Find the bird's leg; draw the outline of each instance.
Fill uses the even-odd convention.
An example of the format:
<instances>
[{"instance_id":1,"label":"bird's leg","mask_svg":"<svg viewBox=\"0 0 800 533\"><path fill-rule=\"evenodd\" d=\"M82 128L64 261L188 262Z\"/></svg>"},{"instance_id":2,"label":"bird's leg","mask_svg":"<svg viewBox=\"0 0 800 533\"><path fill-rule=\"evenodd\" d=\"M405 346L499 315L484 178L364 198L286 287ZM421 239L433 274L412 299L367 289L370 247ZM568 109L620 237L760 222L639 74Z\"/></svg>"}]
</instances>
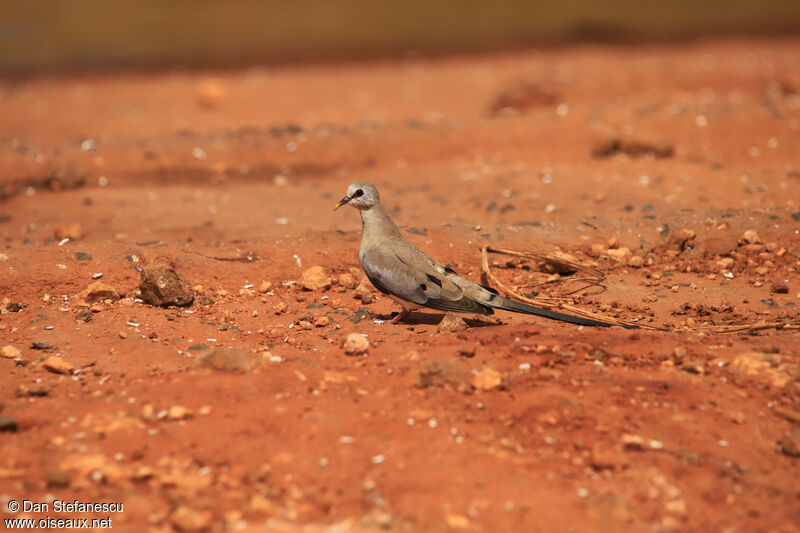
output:
<instances>
[{"instance_id":1,"label":"bird's leg","mask_svg":"<svg viewBox=\"0 0 800 533\"><path fill-rule=\"evenodd\" d=\"M396 316L391 319L392 324L396 324L402 322L410 313L410 311L405 309L402 309Z\"/></svg>"}]
</instances>

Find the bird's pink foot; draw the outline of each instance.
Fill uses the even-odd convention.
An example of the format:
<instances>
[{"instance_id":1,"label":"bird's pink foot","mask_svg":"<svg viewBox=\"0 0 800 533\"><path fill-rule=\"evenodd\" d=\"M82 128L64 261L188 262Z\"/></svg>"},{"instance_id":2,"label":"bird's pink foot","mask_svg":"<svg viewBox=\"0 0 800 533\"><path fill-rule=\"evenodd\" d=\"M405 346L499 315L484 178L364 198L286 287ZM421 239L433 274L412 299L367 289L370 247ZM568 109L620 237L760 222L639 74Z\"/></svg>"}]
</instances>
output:
<instances>
[{"instance_id":1,"label":"bird's pink foot","mask_svg":"<svg viewBox=\"0 0 800 533\"><path fill-rule=\"evenodd\" d=\"M402 322L410 313L410 311L404 309L400 312L394 317L391 320L392 323L395 324Z\"/></svg>"}]
</instances>

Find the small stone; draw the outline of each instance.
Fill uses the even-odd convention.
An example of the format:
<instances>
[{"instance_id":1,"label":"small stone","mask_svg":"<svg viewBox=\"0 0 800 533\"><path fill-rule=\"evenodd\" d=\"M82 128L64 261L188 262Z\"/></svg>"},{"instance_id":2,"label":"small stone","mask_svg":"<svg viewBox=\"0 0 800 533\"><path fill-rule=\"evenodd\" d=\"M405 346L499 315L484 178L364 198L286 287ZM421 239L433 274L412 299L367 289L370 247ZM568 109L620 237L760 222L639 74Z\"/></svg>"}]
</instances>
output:
<instances>
[{"instance_id":1,"label":"small stone","mask_svg":"<svg viewBox=\"0 0 800 533\"><path fill-rule=\"evenodd\" d=\"M191 417L191 412L187 407L181 406L176 405L171 407L168 411L167 418L171 420L182 420Z\"/></svg>"},{"instance_id":2,"label":"small stone","mask_svg":"<svg viewBox=\"0 0 800 533\"><path fill-rule=\"evenodd\" d=\"M69 472L58 468L47 470L46 477L47 488L65 488L69 486L70 482L70 477Z\"/></svg>"},{"instance_id":3,"label":"small stone","mask_svg":"<svg viewBox=\"0 0 800 533\"><path fill-rule=\"evenodd\" d=\"M108 284L100 281L96 281L87 286L88 287L76 295L75 296L75 300L76 304L83 307L87 307L93 304L101 301L110 300L115 301L120 299L120 296L118 292L115 288Z\"/></svg>"},{"instance_id":4,"label":"small stone","mask_svg":"<svg viewBox=\"0 0 800 533\"><path fill-rule=\"evenodd\" d=\"M210 527L212 520L212 512L205 510L198 510L190 508L186 506L181 505L175 509L170 516L170 522L178 531L187 532L204 530Z\"/></svg>"},{"instance_id":5,"label":"small stone","mask_svg":"<svg viewBox=\"0 0 800 533\"><path fill-rule=\"evenodd\" d=\"M468 326L464 320L459 316L451 312L447 312L438 325L437 330L439 333L446 332L457 332L466 330Z\"/></svg>"},{"instance_id":6,"label":"small stone","mask_svg":"<svg viewBox=\"0 0 800 533\"><path fill-rule=\"evenodd\" d=\"M277 315L284 313L288 310L288 304L285 302L280 302L274 306L274 313Z\"/></svg>"},{"instance_id":7,"label":"small stone","mask_svg":"<svg viewBox=\"0 0 800 533\"><path fill-rule=\"evenodd\" d=\"M260 293L265 293L269 292L272 288L272 283L268 281L264 281L260 284L258 289Z\"/></svg>"},{"instance_id":8,"label":"small stone","mask_svg":"<svg viewBox=\"0 0 800 533\"><path fill-rule=\"evenodd\" d=\"M758 376L765 373L770 369L771 365L768 355L757 352L750 352L736 356L728 367L729 372L742 376Z\"/></svg>"},{"instance_id":9,"label":"small stone","mask_svg":"<svg viewBox=\"0 0 800 533\"><path fill-rule=\"evenodd\" d=\"M196 99L199 106L208 110L220 108L226 96L226 91L218 80L212 79L205 79L198 82L196 89Z\"/></svg>"},{"instance_id":10,"label":"small stone","mask_svg":"<svg viewBox=\"0 0 800 533\"><path fill-rule=\"evenodd\" d=\"M374 298L373 294L371 292L367 292L362 294L360 299L361 299L362 304L366 305L372 303L372 302Z\"/></svg>"},{"instance_id":11,"label":"small stone","mask_svg":"<svg viewBox=\"0 0 800 533\"><path fill-rule=\"evenodd\" d=\"M372 298L372 291L371 293L372 285L366 280L362 280L354 290L353 295L354 298L362 301L363 304L365 298L370 302Z\"/></svg>"},{"instance_id":12,"label":"small stone","mask_svg":"<svg viewBox=\"0 0 800 533\"><path fill-rule=\"evenodd\" d=\"M59 226L55 231L54 234L55 239L60 241L64 239L69 239L73 241L81 239L85 234L81 225L76 223Z\"/></svg>"},{"instance_id":13,"label":"small stone","mask_svg":"<svg viewBox=\"0 0 800 533\"><path fill-rule=\"evenodd\" d=\"M215 369L221 371L240 373L245 373L251 371L258 365L262 358L259 354L244 351L232 348L213 348L200 352L196 357L197 364Z\"/></svg>"},{"instance_id":14,"label":"small stone","mask_svg":"<svg viewBox=\"0 0 800 533\"><path fill-rule=\"evenodd\" d=\"M691 360L684 363L681 367L681 369L687 372L695 374L701 375L705 373L703 362L699 360Z\"/></svg>"},{"instance_id":15,"label":"small stone","mask_svg":"<svg viewBox=\"0 0 800 533\"><path fill-rule=\"evenodd\" d=\"M473 387L479 390L490 390L502 386L502 375L497 371L489 367L485 367L478 372L473 378L471 383Z\"/></svg>"},{"instance_id":16,"label":"small stone","mask_svg":"<svg viewBox=\"0 0 800 533\"><path fill-rule=\"evenodd\" d=\"M177 306L186 306L191 305L194 299L194 293L189 282L184 279L173 269L163 262L156 262L144 267L141 272L140 288L142 300L151 305L160 307Z\"/></svg>"},{"instance_id":17,"label":"small stone","mask_svg":"<svg viewBox=\"0 0 800 533\"><path fill-rule=\"evenodd\" d=\"M623 452L618 446L614 446L606 443L598 442L593 445L592 452L589 464L594 470L604 470L620 468L626 466L629 461L628 455Z\"/></svg>"},{"instance_id":18,"label":"small stone","mask_svg":"<svg viewBox=\"0 0 800 533\"><path fill-rule=\"evenodd\" d=\"M356 323L360 322L363 318L368 320L372 318L373 316L369 309L362 307L355 312L351 315L347 317L347 320Z\"/></svg>"},{"instance_id":19,"label":"small stone","mask_svg":"<svg viewBox=\"0 0 800 533\"><path fill-rule=\"evenodd\" d=\"M757 244L762 242L758 234L755 230L750 229L745 231L742 236L743 241L749 244Z\"/></svg>"},{"instance_id":20,"label":"small stone","mask_svg":"<svg viewBox=\"0 0 800 533\"><path fill-rule=\"evenodd\" d=\"M771 291L772 293L781 294L786 294L789 292L789 288L787 284L785 283L775 283L771 285Z\"/></svg>"},{"instance_id":21,"label":"small stone","mask_svg":"<svg viewBox=\"0 0 800 533\"><path fill-rule=\"evenodd\" d=\"M624 434L621 439L623 446L626 450L641 451L645 450L645 439L640 436L636 435L628 434Z\"/></svg>"},{"instance_id":22,"label":"small stone","mask_svg":"<svg viewBox=\"0 0 800 533\"><path fill-rule=\"evenodd\" d=\"M34 340L31 344L31 349L42 350L50 350L54 348L54 346L52 342L41 340Z\"/></svg>"},{"instance_id":23,"label":"small stone","mask_svg":"<svg viewBox=\"0 0 800 533\"><path fill-rule=\"evenodd\" d=\"M347 337L343 344L343 347L346 354L351 355L358 355L367 353L369 349L369 343L366 337L357 333L350 333Z\"/></svg>"},{"instance_id":24,"label":"small stone","mask_svg":"<svg viewBox=\"0 0 800 533\"><path fill-rule=\"evenodd\" d=\"M312 266L305 270L296 284L305 290L311 291L315 291L327 289L332 285L332 281L327 275L322 266Z\"/></svg>"},{"instance_id":25,"label":"small stone","mask_svg":"<svg viewBox=\"0 0 800 533\"><path fill-rule=\"evenodd\" d=\"M44 360L42 364L45 369L53 373L60 374L71 374L74 369L74 365L64 360L62 357L52 356Z\"/></svg>"},{"instance_id":26,"label":"small stone","mask_svg":"<svg viewBox=\"0 0 800 533\"><path fill-rule=\"evenodd\" d=\"M644 259L642 256L638 255L632 255L628 260L628 265L635 268L639 268L643 266L644 264Z\"/></svg>"},{"instance_id":27,"label":"small stone","mask_svg":"<svg viewBox=\"0 0 800 533\"><path fill-rule=\"evenodd\" d=\"M354 289L358 283L356 277L349 273L345 273L339 276L338 285L346 289Z\"/></svg>"},{"instance_id":28,"label":"small stone","mask_svg":"<svg viewBox=\"0 0 800 533\"><path fill-rule=\"evenodd\" d=\"M595 243L591 245L591 255L595 257L598 257L605 254L607 249L605 245L606 244L597 243Z\"/></svg>"},{"instance_id":29,"label":"small stone","mask_svg":"<svg viewBox=\"0 0 800 533\"><path fill-rule=\"evenodd\" d=\"M20 385L17 389L15 393L16 397L45 397L49 395L51 388L46 385L42 384L34 384L29 387L24 385Z\"/></svg>"},{"instance_id":30,"label":"small stone","mask_svg":"<svg viewBox=\"0 0 800 533\"><path fill-rule=\"evenodd\" d=\"M317 327L325 327L329 325L330 321L330 320L327 316L323 316L318 318L314 321L314 326Z\"/></svg>"},{"instance_id":31,"label":"small stone","mask_svg":"<svg viewBox=\"0 0 800 533\"><path fill-rule=\"evenodd\" d=\"M6 415L0 414L0 432L17 432L19 428L18 423L13 417Z\"/></svg>"},{"instance_id":32,"label":"small stone","mask_svg":"<svg viewBox=\"0 0 800 533\"><path fill-rule=\"evenodd\" d=\"M122 339L127 339L128 337L128 336L127 332L123 331L120 331L118 334L121 340Z\"/></svg>"},{"instance_id":33,"label":"small stone","mask_svg":"<svg viewBox=\"0 0 800 533\"><path fill-rule=\"evenodd\" d=\"M313 328L313 324L310 322L306 320L300 320L298 323L299 328L302 330L310 330Z\"/></svg>"},{"instance_id":34,"label":"small stone","mask_svg":"<svg viewBox=\"0 0 800 533\"><path fill-rule=\"evenodd\" d=\"M6 345L0 350L0 354L4 357L13 359L17 358L21 356L21 351L13 345Z\"/></svg>"},{"instance_id":35,"label":"small stone","mask_svg":"<svg viewBox=\"0 0 800 533\"><path fill-rule=\"evenodd\" d=\"M465 516L453 513L446 513L444 519L447 526L452 529L466 529L470 528L471 524L470 520Z\"/></svg>"},{"instance_id":36,"label":"small stone","mask_svg":"<svg viewBox=\"0 0 800 533\"><path fill-rule=\"evenodd\" d=\"M89 322L93 319L93 314L91 310L84 307L79 310L75 313L75 318L84 322Z\"/></svg>"},{"instance_id":37,"label":"small stone","mask_svg":"<svg viewBox=\"0 0 800 533\"><path fill-rule=\"evenodd\" d=\"M627 257L631 255L631 250L625 246L620 248L615 248L609 249L606 253L608 256L617 260L622 261Z\"/></svg>"},{"instance_id":38,"label":"small stone","mask_svg":"<svg viewBox=\"0 0 800 533\"><path fill-rule=\"evenodd\" d=\"M779 442L782 453L788 456L795 457L800 457L800 427L796 427L785 435Z\"/></svg>"},{"instance_id":39,"label":"small stone","mask_svg":"<svg viewBox=\"0 0 800 533\"><path fill-rule=\"evenodd\" d=\"M412 377L412 382L415 387L422 388L437 386L452 387L459 389L468 390L467 380L469 376L469 372L465 365L459 360L448 357L433 359L421 361ZM408 353L405 357L414 362L419 361L420 357L416 350Z\"/></svg>"}]
</instances>

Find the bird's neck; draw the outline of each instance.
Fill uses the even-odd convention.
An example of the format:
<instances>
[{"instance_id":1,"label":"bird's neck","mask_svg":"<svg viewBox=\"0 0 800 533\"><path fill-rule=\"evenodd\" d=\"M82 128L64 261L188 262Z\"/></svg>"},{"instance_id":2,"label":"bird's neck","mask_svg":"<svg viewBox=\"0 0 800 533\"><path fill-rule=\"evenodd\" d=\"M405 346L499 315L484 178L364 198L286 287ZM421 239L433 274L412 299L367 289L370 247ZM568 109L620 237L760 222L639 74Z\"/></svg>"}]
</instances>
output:
<instances>
[{"instance_id":1,"label":"bird's neck","mask_svg":"<svg viewBox=\"0 0 800 533\"><path fill-rule=\"evenodd\" d=\"M400 236L400 231L381 205L376 205L368 209L364 209L360 211L362 222L362 249L365 243L375 242L374 238L382 238Z\"/></svg>"}]
</instances>

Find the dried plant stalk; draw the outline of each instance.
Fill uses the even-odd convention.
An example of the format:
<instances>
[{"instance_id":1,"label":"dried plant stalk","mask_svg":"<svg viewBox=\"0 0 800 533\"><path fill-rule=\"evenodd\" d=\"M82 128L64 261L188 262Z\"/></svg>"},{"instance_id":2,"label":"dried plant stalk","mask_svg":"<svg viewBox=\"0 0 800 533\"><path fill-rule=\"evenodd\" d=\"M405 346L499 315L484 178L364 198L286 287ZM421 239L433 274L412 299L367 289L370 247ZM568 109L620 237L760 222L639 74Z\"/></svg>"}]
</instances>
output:
<instances>
[{"instance_id":1,"label":"dried plant stalk","mask_svg":"<svg viewBox=\"0 0 800 533\"><path fill-rule=\"evenodd\" d=\"M598 269L553 256L545 256L533 253L483 246L481 250L481 275L486 282L496 287L508 296L523 302L546 309L566 311L571 314L607 323L611 325L621 325L635 326L643 330L674 332L694 332L712 334L748 333L770 329L781 330L800 330L800 321L780 322L760 322L752 324L733 325L679 326L670 328L635 322L631 322L598 314L573 306L568 298L550 297L529 298L509 287L494 275L489 265L488 254L495 253L566 265L580 272L584 273L584 277L576 278L566 278L572 281L579 281L588 283L588 285L571 293L586 289L593 286L600 286L605 279L604 273Z\"/></svg>"}]
</instances>

